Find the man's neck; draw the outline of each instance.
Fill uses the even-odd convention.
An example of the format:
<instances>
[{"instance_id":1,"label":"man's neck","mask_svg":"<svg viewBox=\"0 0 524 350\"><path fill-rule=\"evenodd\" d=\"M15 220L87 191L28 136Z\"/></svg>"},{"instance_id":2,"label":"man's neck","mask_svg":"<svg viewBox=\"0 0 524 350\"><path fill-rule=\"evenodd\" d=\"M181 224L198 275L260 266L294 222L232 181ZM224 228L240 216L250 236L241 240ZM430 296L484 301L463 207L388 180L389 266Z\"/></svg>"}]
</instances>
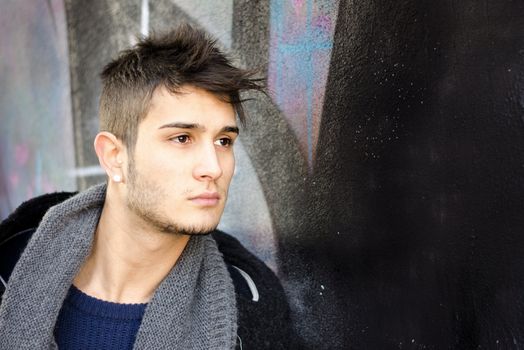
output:
<instances>
[{"instance_id":1,"label":"man's neck","mask_svg":"<svg viewBox=\"0 0 524 350\"><path fill-rule=\"evenodd\" d=\"M189 240L189 236L160 233L147 228L143 225L137 225L136 218L131 218L120 214L126 211L118 209L106 200L95 235L92 250L86 261L73 281L74 285L88 295L104 300L121 303L141 303L148 302L156 289L173 267L182 253Z\"/></svg>"}]
</instances>

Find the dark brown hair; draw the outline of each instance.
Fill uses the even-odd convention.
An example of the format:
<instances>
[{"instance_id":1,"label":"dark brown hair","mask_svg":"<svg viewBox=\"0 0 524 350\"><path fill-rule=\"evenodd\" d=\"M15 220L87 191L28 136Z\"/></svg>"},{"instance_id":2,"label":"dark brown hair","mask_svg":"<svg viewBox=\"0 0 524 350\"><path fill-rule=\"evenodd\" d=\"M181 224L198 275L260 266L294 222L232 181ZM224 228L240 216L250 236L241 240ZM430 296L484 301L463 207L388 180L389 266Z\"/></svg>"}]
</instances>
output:
<instances>
[{"instance_id":1,"label":"dark brown hair","mask_svg":"<svg viewBox=\"0 0 524 350\"><path fill-rule=\"evenodd\" d=\"M175 30L162 34L155 34L139 40L135 46L120 53L119 57L108 64L101 74L103 88L100 100L100 130L110 132L123 141L132 153L135 144L139 123L147 114L154 91L162 85L172 93L178 93L183 86L189 85L203 89L232 104L241 123L245 123L245 115L240 94L243 90L263 90L262 80L254 78L254 72L234 67L227 56L218 49L216 41L203 31L184 24Z\"/></svg>"}]
</instances>

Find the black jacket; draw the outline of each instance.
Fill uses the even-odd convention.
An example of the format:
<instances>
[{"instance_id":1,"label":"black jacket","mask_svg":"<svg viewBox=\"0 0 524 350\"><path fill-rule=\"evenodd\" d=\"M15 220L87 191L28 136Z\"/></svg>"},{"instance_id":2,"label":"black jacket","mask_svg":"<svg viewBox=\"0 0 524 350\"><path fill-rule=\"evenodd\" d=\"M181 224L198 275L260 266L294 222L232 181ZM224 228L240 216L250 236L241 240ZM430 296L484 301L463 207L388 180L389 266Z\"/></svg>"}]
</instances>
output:
<instances>
[{"instance_id":1,"label":"black jacket","mask_svg":"<svg viewBox=\"0 0 524 350\"><path fill-rule=\"evenodd\" d=\"M237 296L238 320L238 335L241 341L237 349L297 349L301 348L292 328L289 307L284 291L278 279L270 269L261 261L242 246L238 240L227 234L217 230L212 234L218 245L232 278ZM33 233L36 229L47 210L51 207L67 199L75 194L63 192L44 195L25 202L0 224L0 296L2 295L8 282L10 275Z\"/></svg>"}]
</instances>

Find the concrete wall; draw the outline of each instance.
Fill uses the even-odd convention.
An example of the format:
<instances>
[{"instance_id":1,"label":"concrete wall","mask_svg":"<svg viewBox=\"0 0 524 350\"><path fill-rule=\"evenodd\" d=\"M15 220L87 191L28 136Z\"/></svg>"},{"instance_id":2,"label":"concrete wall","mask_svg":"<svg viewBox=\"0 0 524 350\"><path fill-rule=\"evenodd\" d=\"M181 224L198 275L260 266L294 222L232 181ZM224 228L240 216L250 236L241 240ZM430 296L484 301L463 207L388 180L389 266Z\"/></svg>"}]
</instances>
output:
<instances>
[{"instance_id":1,"label":"concrete wall","mask_svg":"<svg viewBox=\"0 0 524 350\"><path fill-rule=\"evenodd\" d=\"M75 189L76 181L73 175L75 167L68 59L66 22L64 5L62 1L7 1L0 4L0 24L2 31L0 42L0 217L4 218L20 202L37 194L62 189Z\"/></svg>"},{"instance_id":2,"label":"concrete wall","mask_svg":"<svg viewBox=\"0 0 524 350\"><path fill-rule=\"evenodd\" d=\"M7 1L0 12L2 23L19 40L3 34L0 43L1 78L0 203L3 216L24 198L55 188L84 187L102 180L91 145L97 129L97 106L100 83L96 77L103 65L121 49L131 44L136 33L169 28L184 20L210 31L241 65L262 68L268 78L270 97L258 96L247 104L250 120L236 151L238 163L230 199L221 227L237 236L279 274L292 303L298 330L311 348L342 349L519 349L524 347L524 215L524 117L524 5L515 1L446 0L441 2L419 1L279 0L263 1L101 0L86 2L70 1L32 1L33 7Z\"/></svg>"}]
</instances>

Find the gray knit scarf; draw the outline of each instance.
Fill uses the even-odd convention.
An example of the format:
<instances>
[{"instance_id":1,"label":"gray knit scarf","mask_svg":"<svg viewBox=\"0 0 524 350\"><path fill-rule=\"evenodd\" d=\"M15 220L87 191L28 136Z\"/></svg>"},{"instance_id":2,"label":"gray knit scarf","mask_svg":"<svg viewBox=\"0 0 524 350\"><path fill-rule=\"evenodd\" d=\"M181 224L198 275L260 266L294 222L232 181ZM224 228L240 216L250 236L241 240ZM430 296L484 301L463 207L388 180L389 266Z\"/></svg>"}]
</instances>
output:
<instances>
[{"instance_id":1,"label":"gray knit scarf","mask_svg":"<svg viewBox=\"0 0 524 350\"><path fill-rule=\"evenodd\" d=\"M53 334L55 324L63 302L74 278L90 252L94 234L105 198L106 185L98 185L50 209L45 216L21 257L10 278L0 309L0 349L57 349ZM237 315L234 288L226 266L214 240L210 235L192 237L175 266L160 285L147 307L133 349L233 349L236 343Z\"/></svg>"}]
</instances>

